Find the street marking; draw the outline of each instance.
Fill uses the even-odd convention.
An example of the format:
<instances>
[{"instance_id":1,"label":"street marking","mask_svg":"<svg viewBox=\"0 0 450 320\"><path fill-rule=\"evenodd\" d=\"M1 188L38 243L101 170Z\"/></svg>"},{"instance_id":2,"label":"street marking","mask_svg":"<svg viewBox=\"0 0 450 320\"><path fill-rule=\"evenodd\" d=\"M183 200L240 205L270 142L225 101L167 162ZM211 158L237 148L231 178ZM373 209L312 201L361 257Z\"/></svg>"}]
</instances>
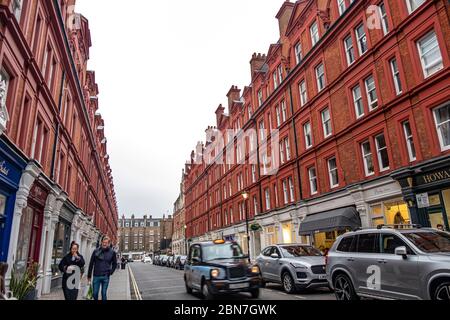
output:
<instances>
[{"instance_id":1,"label":"street marking","mask_svg":"<svg viewBox=\"0 0 450 320\"><path fill-rule=\"evenodd\" d=\"M135 278L131 267L129 265L129 269L132 283L134 291L136 295L136 299L139 300L143 300L141 295Z\"/></svg>"}]
</instances>

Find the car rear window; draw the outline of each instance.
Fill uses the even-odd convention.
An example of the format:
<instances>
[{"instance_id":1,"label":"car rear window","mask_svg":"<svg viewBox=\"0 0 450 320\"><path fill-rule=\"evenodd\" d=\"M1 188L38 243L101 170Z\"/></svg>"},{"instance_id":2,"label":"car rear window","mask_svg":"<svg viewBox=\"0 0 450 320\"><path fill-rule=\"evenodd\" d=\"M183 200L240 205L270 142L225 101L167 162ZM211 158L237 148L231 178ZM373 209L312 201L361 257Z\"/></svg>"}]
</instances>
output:
<instances>
[{"instance_id":1,"label":"car rear window","mask_svg":"<svg viewBox=\"0 0 450 320\"><path fill-rule=\"evenodd\" d=\"M337 246L337 251L344 252L353 252L355 251L354 242L355 237L354 236L350 236L342 239L338 247Z\"/></svg>"}]
</instances>

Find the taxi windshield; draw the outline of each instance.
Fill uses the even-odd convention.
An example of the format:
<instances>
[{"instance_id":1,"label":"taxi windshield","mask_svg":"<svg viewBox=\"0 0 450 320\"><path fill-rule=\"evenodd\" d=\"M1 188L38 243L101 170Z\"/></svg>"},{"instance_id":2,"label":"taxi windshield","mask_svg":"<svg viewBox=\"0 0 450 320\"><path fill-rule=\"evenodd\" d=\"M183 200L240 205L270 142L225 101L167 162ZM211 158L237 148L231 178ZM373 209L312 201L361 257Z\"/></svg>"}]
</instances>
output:
<instances>
[{"instance_id":1,"label":"taxi windshield","mask_svg":"<svg viewBox=\"0 0 450 320\"><path fill-rule=\"evenodd\" d=\"M203 247L203 259L206 261L216 260L233 259L237 259L245 257L240 246L237 244L232 244L227 243L223 244L217 244Z\"/></svg>"}]
</instances>

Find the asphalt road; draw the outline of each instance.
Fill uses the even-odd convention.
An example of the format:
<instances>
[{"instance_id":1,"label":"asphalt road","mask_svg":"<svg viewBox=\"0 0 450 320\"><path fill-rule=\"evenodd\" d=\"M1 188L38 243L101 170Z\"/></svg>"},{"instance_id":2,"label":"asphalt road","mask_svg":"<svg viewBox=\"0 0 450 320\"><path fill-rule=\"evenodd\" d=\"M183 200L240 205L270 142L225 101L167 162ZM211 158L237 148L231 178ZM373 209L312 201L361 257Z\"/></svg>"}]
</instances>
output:
<instances>
[{"instance_id":1,"label":"asphalt road","mask_svg":"<svg viewBox=\"0 0 450 320\"><path fill-rule=\"evenodd\" d=\"M130 264L138 289L143 300L198 300L202 297L197 293L190 295L186 293L183 277L183 271L141 263L142 262L135 262ZM280 285L272 284L268 284L266 288L262 290L259 300L335 300L335 296L327 289L321 289L305 291L290 295L285 293ZM230 300L240 300L244 299L251 300L250 295L244 293L226 298Z\"/></svg>"}]
</instances>

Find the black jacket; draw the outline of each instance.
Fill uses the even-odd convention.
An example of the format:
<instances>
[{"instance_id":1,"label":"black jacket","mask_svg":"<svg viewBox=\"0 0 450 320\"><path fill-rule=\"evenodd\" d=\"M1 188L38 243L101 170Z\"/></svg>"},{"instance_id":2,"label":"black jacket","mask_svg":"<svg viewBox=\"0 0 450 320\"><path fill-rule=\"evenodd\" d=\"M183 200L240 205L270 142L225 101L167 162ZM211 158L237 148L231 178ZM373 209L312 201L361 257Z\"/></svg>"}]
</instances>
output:
<instances>
[{"instance_id":1,"label":"black jacket","mask_svg":"<svg viewBox=\"0 0 450 320\"><path fill-rule=\"evenodd\" d=\"M73 259L71 252L62 259L59 265L59 269L64 275L64 276L68 275L66 273L67 267L72 266L74 265L79 267L81 269L81 273L85 273L84 272L85 261L82 255L78 254L78 259Z\"/></svg>"},{"instance_id":2,"label":"black jacket","mask_svg":"<svg viewBox=\"0 0 450 320\"><path fill-rule=\"evenodd\" d=\"M93 273L95 277L106 276L111 276L117 268L117 261L116 252L111 248L104 249L100 247L93 252L90 262L88 272L88 278L91 278Z\"/></svg>"}]
</instances>

